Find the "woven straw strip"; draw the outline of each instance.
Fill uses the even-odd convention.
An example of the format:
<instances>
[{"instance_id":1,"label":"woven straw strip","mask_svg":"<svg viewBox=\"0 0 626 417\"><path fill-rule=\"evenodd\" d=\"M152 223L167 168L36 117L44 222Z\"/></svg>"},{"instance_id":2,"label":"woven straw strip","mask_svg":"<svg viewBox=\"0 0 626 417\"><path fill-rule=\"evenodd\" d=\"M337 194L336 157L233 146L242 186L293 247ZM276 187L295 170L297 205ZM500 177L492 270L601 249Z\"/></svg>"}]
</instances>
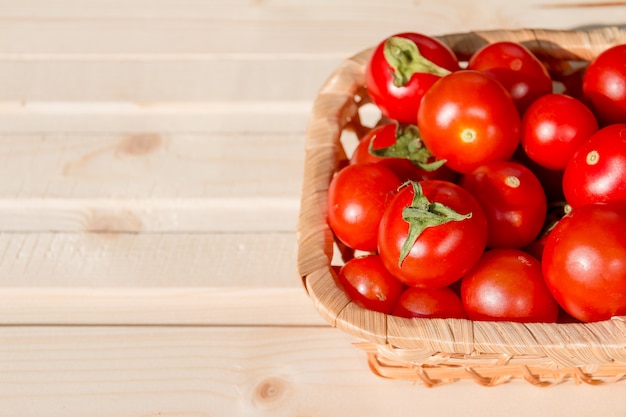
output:
<instances>
[{"instance_id":1,"label":"woven straw strip","mask_svg":"<svg viewBox=\"0 0 626 417\"><path fill-rule=\"evenodd\" d=\"M480 365L476 366L443 364L438 366L422 365L409 362L391 360L379 353L380 347L372 343L357 343L356 346L366 352L369 366L374 373L382 377L392 379L408 380L422 383L428 387L434 387L451 383L460 380L469 379L483 386L497 386L516 379L523 380L537 387L547 387L557 385L568 380L572 380L577 383L583 383L591 385L600 385L609 384L620 381L626 378L626 364L612 364L595 367L589 370L579 367L564 367L553 369L543 368L539 363L530 365L511 363L503 365Z\"/></svg>"},{"instance_id":2,"label":"woven straw strip","mask_svg":"<svg viewBox=\"0 0 626 417\"><path fill-rule=\"evenodd\" d=\"M351 302L337 284L334 269L330 266L333 250L338 247L326 222L327 206L326 192L332 176L345 156L340 139L344 130L354 130L359 136L366 131L358 116L359 107L369 101L364 88L364 70L372 49L367 49L344 61L331 75L322 87L315 101L307 131L304 174L298 232L298 270L317 309L328 322L348 333L378 346L375 355L379 372L391 373L384 366L390 365L394 375L409 373L412 379L428 380L431 386L456 380L470 378L487 385L501 383L513 378L521 378L539 386L552 385L566 379L595 384L622 379L626 371L626 327L623 316L599 323L537 324L474 322L468 320L404 319L368 311ZM545 58L588 61L610 46L626 42L626 33L623 28L613 27L581 31L527 30L503 31L487 31L439 36L462 60L487 43L504 40L521 42L538 55ZM387 362L379 362L383 356Z\"/></svg>"}]
</instances>

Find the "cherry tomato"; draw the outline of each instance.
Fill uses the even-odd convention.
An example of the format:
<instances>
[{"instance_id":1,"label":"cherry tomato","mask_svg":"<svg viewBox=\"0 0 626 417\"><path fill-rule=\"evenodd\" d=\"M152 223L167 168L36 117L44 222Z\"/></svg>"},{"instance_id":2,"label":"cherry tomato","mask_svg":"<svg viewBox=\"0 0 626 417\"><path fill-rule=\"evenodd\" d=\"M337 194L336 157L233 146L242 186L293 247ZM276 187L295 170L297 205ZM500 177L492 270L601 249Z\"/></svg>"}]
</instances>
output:
<instances>
[{"instance_id":1,"label":"cherry tomato","mask_svg":"<svg viewBox=\"0 0 626 417\"><path fill-rule=\"evenodd\" d=\"M540 165L553 170L564 170L567 164L579 146L589 137L598 130L598 123L592 111L580 101L569 96L561 94L547 94L537 99L527 110L522 119L522 126L521 143L524 150L531 159Z\"/></svg>"},{"instance_id":2,"label":"cherry tomato","mask_svg":"<svg viewBox=\"0 0 626 417\"><path fill-rule=\"evenodd\" d=\"M626 314L626 202L610 202L583 205L572 209L567 215L563 217L547 237L543 253L542 266L546 283L563 309L574 318L584 322L606 320L613 316Z\"/></svg>"},{"instance_id":3,"label":"cherry tomato","mask_svg":"<svg viewBox=\"0 0 626 417\"><path fill-rule=\"evenodd\" d=\"M378 106L384 116L403 123L416 124L416 115L423 95L442 75L459 69L459 64L453 52L445 45L436 39L422 34L406 32L397 34L386 39L375 48L366 67L366 84L369 95L374 103Z\"/></svg>"},{"instance_id":4,"label":"cherry tomato","mask_svg":"<svg viewBox=\"0 0 626 417\"><path fill-rule=\"evenodd\" d=\"M376 251L379 223L388 200L390 200L393 194L401 184L400 179L383 165L374 163L372 164L363 164L349 165L337 172L330 182L328 193L328 223L337 238L347 246L355 250L370 251Z\"/></svg>"},{"instance_id":5,"label":"cherry tomato","mask_svg":"<svg viewBox=\"0 0 626 417\"><path fill-rule=\"evenodd\" d=\"M614 124L600 129L585 141L577 150L566 167L563 178L563 189L566 200L571 206L575 207L591 203L618 200L626 200L626 124Z\"/></svg>"},{"instance_id":6,"label":"cherry tomato","mask_svg":"<svg viewBox=\"0 0 626 417\"><path fill-rule=\"evenodd\" d=\"M495 249L486 252L474 267L461 280L461 298L469 319L474 320L529 322L556 322L559 312L559 306L551 294L543 278L541 263L529 254L516 249Z\"/></svg>"},{"instance_id":7,"label":"cherry tomato","mask_svg":"<svg viewBox=\"0 0 626 417\"><path fill-rule=\"evenodd\" d=\"M367 256L354 258L344 264L339 271L337 277L339 282L351 300L362 307L387 314L391 314L400 296L404 289L404 285L386 270L379 256L373 254Z\"/></svg>"},{"instance_id":8,"label":"cherry tomato","mask_svg":"<svg viewBox=\"0 0 626 417\"><path fill-rule=\"evenodd\" d=\"M556 170L550 169L538 164L529 157L521 146L520 146L511 159L511 160L519 163L530 169L540 182L543 188L549 203L561 203L565 200L563 192L562 184L564 169Z\"/></svg>"},{"instance_id":9,"label":"cherry tomato","mask_svg":"<svg viewBox=\"0 0 626 417\"><path fill-rule=\"evenodd\" d=\"M486 216L488 225L488 233L487 246L491 248L521 248L531 243L538 235L543 227L547 211L547 200L543 189L537 177L526 167L513 161L500 161L486 164L463 176L459 184L471 193L481 205Z\"/></svg>"},{"instance_id":10,"label":"cherry tomato","mask_svg":"<svg viewBox=\"0 0 626 417\"><path fill-rule=\"evenodd\" d=\"M454 291L447 287L437 288L419 288L409 287L401 294L393 311L392 314L396 316L408 318L414 317L431 318L456 318L463 319L467 317L460 298Z\"/></svg>"},{"instance_id":11,"label":"cherry tomato","mask_svg":"<svg viewBox=\"0 0 626 417\"><path fill-rule=\"evenodd\" d=\"M446 160L446 165L457 172L466 173L487 162L510 159L520 142L520 118L510 95L494 78L482 72L467 70L461 70L444 77L432 86L424 96L418 112L418 124L424 144L437 159Z\"/></svg>"},{"instance_id":12,"label":"cherry tomato","mask_svg":"<svg viewBox=\"0 0 626 417\"><path fill-rule=\"evenodd\" d=\"M520 114L523 114L530 104L539 97L552 92L552 80L546 68L542 63L533 53L520 43L503 41L486 45L473 54L468 63L468 69L480 71L490 74L504 86L511 95Z\"/></svg>"},{"instance_id":13,"label":"cherry tomato","mask_svg":"<svg viewBox=\"0 0 626 417\"><path fill-rule=\"evenodd\" d=\"M602 125L606 125L616 123L626 123L626 44L622 44L607 49L591 61L583 77L583 93L591 103L594 112Z\"/></svg>"},{"instance_id":14,"label":"cherry tomato","mask_svg":"<svg viewBox=\"0 0 626 417\"><path fill-rule=\"evenodd\" d=\"M385 123L372 129L361 139L350 160L350 164L376 162L381 163L394 172L402 182L409 180L418 181L426 179L440 179L455 182L459 175L444 165L432 170L428 170L419 166L419 162L426 164L435 162L429 151L423 146L416 125L400 126L396 123ZM400 146L388 154L398 156L377 156L371 151L370 147L376 152L382 152L390 149Z\"/></svg>"},{"instance_id":15,"label":"cherry tomato","mask_svg":"<svg viewBox=\"0 0 626 417\"><path fill-rule=\"evenodd\" d=\"M457 280L471 268L481 255L485 248L487 236L487 223L482 209L477 201L468 191L453 183L437 180L426 180L419 183L411 183L406 185L395 195L386 208L380 223L378 248L380 256L388 270L407 285L415 287L434 288L447 286Z\"/></svg>"}]
</instances>

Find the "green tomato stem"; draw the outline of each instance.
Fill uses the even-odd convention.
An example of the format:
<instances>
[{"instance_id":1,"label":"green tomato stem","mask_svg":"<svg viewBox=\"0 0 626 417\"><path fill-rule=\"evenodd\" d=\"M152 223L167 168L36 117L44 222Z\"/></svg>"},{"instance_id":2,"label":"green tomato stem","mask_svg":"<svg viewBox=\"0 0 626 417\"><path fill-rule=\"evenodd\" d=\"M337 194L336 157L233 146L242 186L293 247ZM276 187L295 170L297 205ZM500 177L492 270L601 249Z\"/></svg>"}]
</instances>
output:
<instances>
[{"instance_id":1,"label":"green tomato stem","mask_svg":"<svg viewBox=\"0 0 626 417\"><path fill-rule=\"evenodd\" d=\"M472 213L464 214L460 214L452 209L438 202L430 202L423 193L421 185L417 182L409 181L402 186L411 185L413 188L414 196L411 205L403 209L402 215L403 219L409 224L409 229L407 238L402 246L398 263L400 267L421 234L425 230L430 227L435 227L453 221L461 221L472 217Z\"/></svg>"},{"instance_id":2,"label":"green tomato stem","mask_svg":"<svg viewBox=\"0 0 626 417\"><path fill-rule=\"evenodd\" d=\"M395 36L387 39L383 50L385 58L393 70L393 82L396 87L401 87L407 84L411 78L416 73L428 73L440 76L444 76L450 73L450 71L425 58L420 52L415 42L409 39Z\"/></svg>"},{"instance_id":3,"label":"green tomato stem","mask_svg":"<svg viewBox=\"0 0 626 417\"><path fill-rule=\"evenodd\" d=\"M388 147L378 149L374 149L375 136L370 142L369 147L370 154L384 158L397 158L408 159L415 165L427 171L433 171L445 164L446 160L437 160L429 162L433 156L431 152L426 148L422 140L418 127L414 125L406 125L402 126L398 125L396 129L396 142Z\"/></svg>"}]
</instances>

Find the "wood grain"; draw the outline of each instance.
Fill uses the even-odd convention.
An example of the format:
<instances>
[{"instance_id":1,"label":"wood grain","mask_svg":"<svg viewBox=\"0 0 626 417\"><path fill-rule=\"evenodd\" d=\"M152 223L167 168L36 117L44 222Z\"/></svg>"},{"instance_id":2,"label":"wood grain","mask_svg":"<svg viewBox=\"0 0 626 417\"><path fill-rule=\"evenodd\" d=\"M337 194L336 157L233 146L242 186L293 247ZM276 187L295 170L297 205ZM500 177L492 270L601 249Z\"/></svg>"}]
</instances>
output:
<instances>
[{"instance_id":1,"label":"wood grain","mask_svg":"<svg viewBox=\"0 0 626 417\"><path fill-rule=\"evenodd\" d=\"M403 416L413 408L428 416L466 415L470 413L486 417L548 415L556 417L597 415L621 417L626 407L622 386L617 385L602 387L563 385L544 390L520 382L490 389L480 388L466 382L430 389L408 382L383 380L371 374L366 367L364 354L351 345L351 339L331 328L174 327L0 327L0 406L6 415L59 417L90 416L99 417L158 416L322 416L369 415Z\"/></svg>"},{"instance_id":2,"label":"wood grain","mask_svg":"<svg viewBox=\"0 0 626 417\"><path fill-rule=\"evenodd\" d=\"M303 167L305 131L316 93L331 71L344 59L396 32L414 30L433 35L478 30L527 27L566 28L624 23L621 2L550 0L491 1L337 0L302 1L296 0L92 0L87 7L81 0L0 0L0 411L0 415L27 417L262 416L403 416L413 408L428 416L468 415L486 417L541 415L561 416L584 415L623 416L626 409L622 385L597 387L563 385L544 391L518 382L489 391L466 382L431 390L413 384L376 378L367 368L365 356L345 333L328 327L312 305L296 272L296 224ZM377 112L365 110L365 118L375 120Z\"/></svg>"}]
</instances>

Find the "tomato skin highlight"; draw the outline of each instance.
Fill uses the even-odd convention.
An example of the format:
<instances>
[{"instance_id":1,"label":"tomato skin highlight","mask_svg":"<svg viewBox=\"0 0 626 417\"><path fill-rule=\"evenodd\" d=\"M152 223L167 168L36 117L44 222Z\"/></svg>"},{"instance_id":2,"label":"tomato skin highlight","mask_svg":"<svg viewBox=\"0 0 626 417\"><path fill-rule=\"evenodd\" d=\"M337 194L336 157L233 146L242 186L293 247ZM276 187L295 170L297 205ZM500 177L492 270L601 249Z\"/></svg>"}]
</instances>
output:
<instances>
[{"instance_id":1,"label":"tomato skin highlight","mask_svg":"<svg viewBox=\"0 0 626 417\"><path fill-rule=\"evenodd\" d=\"M425 93L441 76L424 72L414 74L405 86L396 86L393 82L392 68L384 56L384 50L385 40L375 48L366 66L366 84L369 95L381 111L384 116L402 123L417 124L417 112L422 98ZM423 56L437 65L450 71L459 71L459 64L454 53L445 45L432 37L419 33L405 32L393 35L412 40L416 45Z\"/></svg>"},{"instance_id":2,"label":"tomato skin highlight","mask_svg":"<svg viewBox=\"0 0 626 417\"><path fill-rule=\"evenodd\" d=\"M488 234L487 247L492 248L521 248L529 244L538 236L542 229L545 221L547 210L547 197L539 180L527 167L512 161L498 161L483 165L461 178L460 185L469 191L480 203L486 216L488 225Z\"/></svg>"},{"instance_id":3,"label":"tomato skin highlight","mask_svg":"<svg viewBox=\"0 0 626 417\"><path fill-rule=\"evenodd\" d=\"M405 290L399 297L392 313L395 316L409 318L415 317L428 318L454 318L463 319L467 317L460 298L455 292L448 287L436 288L429 289L410 287Z\"/></svg>"},{"instance_id":4,"label":"tomato skin highlight","mask_svg":"<svg viewBox=\"0 0 626 417\"><path fill-rule=\"evenodd\" d=\"M409 234L409 225L402 217L403 210L411 205L414 194L412 187L403 187L389 203L380 222L378 251L387 269L402 282L409 286L427 288L445 287L459 279L480 257L486 246L487 234L487 223L481 207L471 194L456 184L438 180L425 180L420 183L424 195L432 202L438 202L462 214L471 213L471 217L461 221L453 221L425 229L410 250L407 257L399 264L401 250Z\"/></svg>"},{"instance_id":5,"label":"tomato skin highlight","mask_svg":"<svg viewBox=\"0 0 626 417\"><path fill-rule=\"evenodd\" d=\"M543 278L541 262L530 255L522 251L514 249L495 249L486 252L473 268L461 280L461 298L469 319L484 321L546 322L556 322L559 314L559 306L551 294Z\"/></svg>"},{"instance_id":6,"label":"tomato skin highlight","mask_svg":"<svg viewBox=\"0 0 626 417\"><path fill-rule=\"evenodd\" d=\"M585 322L607 320L613 316L626 314L626 202L610 202L592 204L576 207L563 217L547 237L543 253L542 268L546 283L562 308L575 319Z\"/></svg>"},{"instance_id":7,"label":"tomato skin highlight","mask_svg":"<svg viewBox=\"0 0 626 417\"><path fill-rule=\"evenodd\" d=\"M377 249L378 230L380 221L386 205L401 183L397 176L382 164L370 163L349 165L337 172L330 182L328 193L328 224L338 239L351 249L373 252Z\"/></svg>"},{"instance_id":8,"label":"tomato skin highlight","mask_svg":"<svg viewBox=\"0 0 626 417\"><path fill-rule=\"evenodd\" d=\"M528 157L539 165L552 170L564 170L571 158L582 143L599 129L598 122L590 109L580 101L569 96L561 94L547 94L538 99L530 105L522 119L522 127L521 144Z\"/></svg>"},{"instance_id":9,"label":"tomato skin highlight","mask_svg":"<svg viewBox=\"0 0 626 417\"><path fill-rule=\"evenodd\" d=\"M594 203L621 200L626 200L626 124L613 124L599 130L581 144L569 162L564 172L563 179L563 191L567 202L573 207Z\"/></svg>"},{"instance_id":10,"label":"tomato skin highlight","mask_svg":"<svg viewBox=\"0 0 626 417\"><path fill-rule=\"evenodd\" d=\"M490 74L504 86L511 95L520 114L523 115L528 107L539 97L552 92L552 80L546 68L542 63L531 51L521 44L515 42L504 41L488 44L481 48L472 55L468 63L468 69L480 71Z\"/></svg>"},{"instance_id":11,"label":"tomato skin highlight","mask_svg":"<svg viewBox=\"0 0 626 417\"><path fill-rule=\"evenodd\" d=\"M521 120L511 97L501 84L492 77L482 72L470 70L461 70L443 77L433 85L423 97L418 113L418 124L424 144L437 159L444 160L449 168L460 173L467 173L484 163L509 159L514 153L520 141Z\"/></svg>"},{"instance_id":12,"label":"tomato skin highlight","mask_svg":"<svg viewBox=\"0 0 626 417\"><path fill-rule=\"evenodd\" d=\"M607 49L590 62L583 77L583 93L590 103L602 126L618 123L626 123L626 44L622 44Z\"/></svg>"},{"instance_id":13,"label":"tomato skin highlight","mask_svg":"<svg viewBox=\"0 0 626 417\"><path fill-rule=\"evenodd\" d=\"M354 258L341 267L336 278L352 301L365 308L387 314L391 314L396 304L398 299L405 288L403 284L387 271L378 255L374 254L366 256Z\"/></svg>"}]
</instances>

